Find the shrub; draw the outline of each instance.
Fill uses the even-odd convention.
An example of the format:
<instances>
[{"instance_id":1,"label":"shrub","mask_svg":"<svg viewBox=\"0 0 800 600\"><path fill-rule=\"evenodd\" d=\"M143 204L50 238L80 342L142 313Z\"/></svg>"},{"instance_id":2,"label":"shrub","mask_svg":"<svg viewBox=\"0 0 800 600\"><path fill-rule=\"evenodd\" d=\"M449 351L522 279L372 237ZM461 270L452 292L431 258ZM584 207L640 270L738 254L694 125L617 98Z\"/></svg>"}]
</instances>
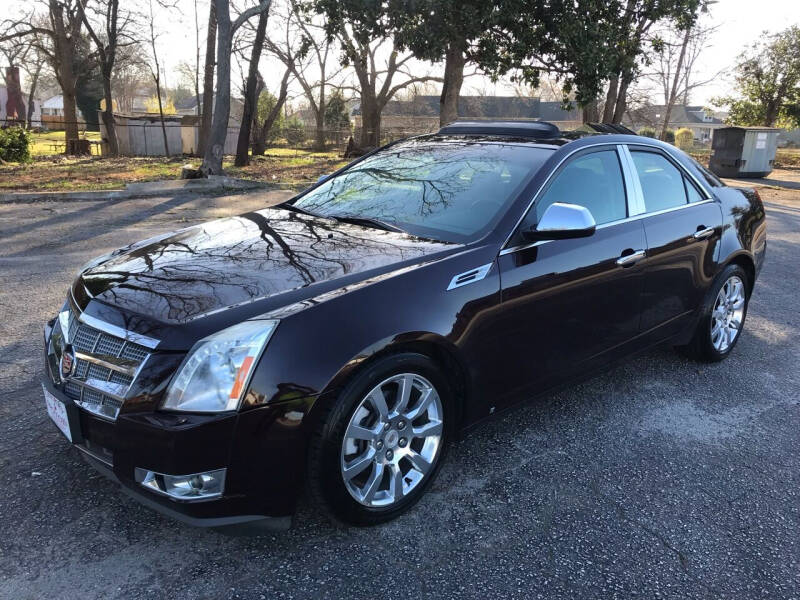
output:
<instances>
[{"instance_id":1,"label":"shrub","mask_svg":"<svg viewBox=\"0 0 800 600\"><path fill-rule=\"evenodd\" d=\"M680 128L675 134L675 142L678 147L683 150L688 150L692 148L694 140L694 135L691 129L687 128Z\"/></svg>"},{"instance_id":2,"label":"shrub","mask_svg":"<svg viewBox=\"0 0 800 600\"><path fill-rule=\"evenodd\" d=\"M643 127L638 131L638 135L651 138L657 138L657 134L655 129L651 127Z\"/></svg>"},{"instance_id":3,"label":"shrub","mask_svg":"<svg viewBox=\"0 0 800 600\"><path fill-rule=\"evenodd\" d=\"M26 130L20 127L9 127L4 129L0 129L0 160L10 162L26 162L30 160L30 148L31 136Z\"/></svg>"},{"instance_id":4,"label":"shrub","mask_svg":"<svg viewBox=\"0 0 800 600\"><path fill-rule=\"evenodd\" d=\"M675 141L675 131L670 129L667 129L665 133L665 137L664 141L668 143L674 143Z\"/></svg>"}]
</instances>

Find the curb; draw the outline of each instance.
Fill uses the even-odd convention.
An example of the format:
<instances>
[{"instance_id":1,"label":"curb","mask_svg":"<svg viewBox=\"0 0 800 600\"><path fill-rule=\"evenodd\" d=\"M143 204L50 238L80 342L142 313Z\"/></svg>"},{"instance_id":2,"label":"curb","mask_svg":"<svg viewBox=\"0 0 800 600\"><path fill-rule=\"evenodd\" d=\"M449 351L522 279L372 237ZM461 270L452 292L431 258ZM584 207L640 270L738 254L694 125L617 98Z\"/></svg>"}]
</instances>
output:
<instances>
[{"instance_id":1,"label":"curb","mask_svg":"<svg viewBox=\"0 0 800 600\"><path fill-rule=\"evenodd\" d=\"M211 176L206 179L171 180L135 183L126 184L125 189L65 192L58 191L48 192L26 192L4 193L0 194L0 203L18 203L42 201L88 201L121 200L158 196L166 194L189 193L209 193L227 191L246 191L260 189L281 189L274 184L234 178L225 176Z\"/></svg>"}]
</instances>

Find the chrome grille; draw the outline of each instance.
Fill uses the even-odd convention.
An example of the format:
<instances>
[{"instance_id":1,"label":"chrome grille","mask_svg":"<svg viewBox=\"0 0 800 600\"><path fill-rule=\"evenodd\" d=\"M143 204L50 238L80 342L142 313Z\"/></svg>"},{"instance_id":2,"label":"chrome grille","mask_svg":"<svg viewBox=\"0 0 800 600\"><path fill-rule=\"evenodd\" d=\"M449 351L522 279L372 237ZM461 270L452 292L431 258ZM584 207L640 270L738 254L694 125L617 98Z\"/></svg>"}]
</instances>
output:
<instances>
[{"instance_id":1,"label":"chrome grille","mask_svg":"<svg viewBox=\"0 0 800 600\"><path fill-rule=\"evenodd\" d=\"M143 346L92 327L82 322L70 310L68 341L76 351L92 359L97 359L112 365L100 364L78 357L74 375L65 381L64 392L80 406L93 413L115 420L134 379L124 366L114 367L114 359L122 359L134 362L137 371L150 354L150 350Z\"/></svg>"}]
</instances>

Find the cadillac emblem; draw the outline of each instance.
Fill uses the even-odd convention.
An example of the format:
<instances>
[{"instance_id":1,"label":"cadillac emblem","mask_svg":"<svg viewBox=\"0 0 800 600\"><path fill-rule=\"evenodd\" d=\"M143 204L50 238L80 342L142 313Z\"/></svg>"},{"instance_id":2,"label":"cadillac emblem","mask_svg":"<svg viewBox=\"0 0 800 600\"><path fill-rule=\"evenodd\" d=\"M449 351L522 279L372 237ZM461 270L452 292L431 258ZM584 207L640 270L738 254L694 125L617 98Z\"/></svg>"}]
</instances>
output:
<instances>
[{"instance_id":1,"label":"cadillac emblem","mask_svg":"<svg viewBox=\"0 0 800 600\"><path fill-rule=\"evenodd\" d=\"M60 360L60 372L63 379L71 377L74 373L76 368L77 362L74 351L71 345L67 345L63 349Z\"/></svg>"}]
</instances>

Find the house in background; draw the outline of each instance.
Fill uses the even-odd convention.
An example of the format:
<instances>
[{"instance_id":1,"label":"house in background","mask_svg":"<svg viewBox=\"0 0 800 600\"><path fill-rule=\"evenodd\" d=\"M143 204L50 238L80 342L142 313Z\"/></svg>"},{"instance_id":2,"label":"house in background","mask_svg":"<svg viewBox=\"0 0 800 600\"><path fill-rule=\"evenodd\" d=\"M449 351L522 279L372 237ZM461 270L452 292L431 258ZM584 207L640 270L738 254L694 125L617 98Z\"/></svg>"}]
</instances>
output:
<instances>
[{"instance_id":1,"label":"house in background","mask_svg":"<svg viewBox=\"0 0 800 600\"><path fill-rule=\"evenodd\" d=\"M676 105L672 108L668 128L674 130L685 128L692 129L695 140L704 143L709 143L712 139L714 130L726 126L724 120L724 114L714 113L701 106ZM666 105L649 105L638 108L630 109L623 120L623 124L636 131L646 127L655 128L658 132L662 126L666 109Z\"/></svg>"},{"instance_id":2,"label":"house in background","mask_svg":"<svg viewBox=\"0 0 800 600\"><path fill-rule=\"evenodd\" d=\"M458 117L462 119L520 119L545 120L553 123L562 129L573 129L582 125L580 110L564 110L560 102L544 102L540 98L509 96L460 96L459 101ZM381 125L382 130L400 130L412 132L426 132L439 130L439 95L419 95L410 100L389 101L382 112ZM351 111L357 129L361 128L361 115L359 105Z\"/></svg>"},{"instance_id":3,"label":"house in background","mask_svg":"<svg viewBox=\"0 0 800 600\"><path fill-rule=\"evenodd\" d=\"M177 115L197 115L197 108L199 103L201 112L202 112L202 97L193 96L179 102L174 102ZM230 118L240 122L241 120L244 108L244 104L242 100L231 96L230 103Z\"/></svg>"},{"instance_id":4,"label":"house in background","mask_svg":"<svg viewBox=\"0 0 800 600\"><path fill-rule=\"evenodd\" d=\"M57 95L49 98L42 103L41 112L41 126L51 130L64 130L64 104L62 95ZM78 130L85 130L86 126L85 121L80 110L77 108Z\"/></svg>"}]
</instances>

